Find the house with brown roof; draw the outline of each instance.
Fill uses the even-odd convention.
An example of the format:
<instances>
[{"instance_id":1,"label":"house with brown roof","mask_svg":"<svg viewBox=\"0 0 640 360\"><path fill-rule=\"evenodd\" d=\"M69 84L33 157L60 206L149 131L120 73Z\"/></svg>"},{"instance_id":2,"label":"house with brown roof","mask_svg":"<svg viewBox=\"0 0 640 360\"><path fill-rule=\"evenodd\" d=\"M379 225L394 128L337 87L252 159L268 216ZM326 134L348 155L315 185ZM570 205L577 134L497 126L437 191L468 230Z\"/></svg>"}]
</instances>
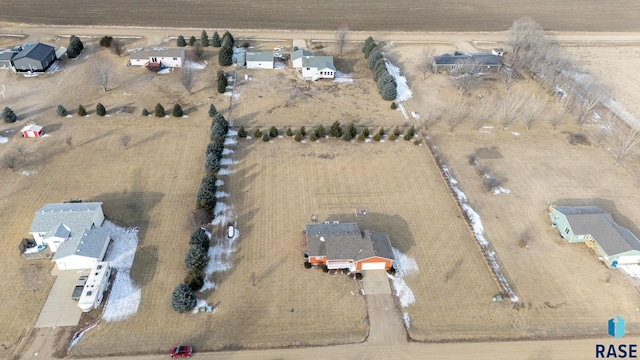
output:
<instances>
[{"instance_id":1,"label":"house with brown roof","mask_svg":"<svg viewBox=\"0 0 640 360\"><path fill-rule=\"evenodd\" d=\"M389 237L386 233L369 230L361 231L356 223L341 223L336 221L318 224L306 224L306 250L303 255L311 265L326 265L328 269L347 269L352 272L358 272L364 270L386 270L390 269L395 259Z\"/></svg>"}]
</instances>

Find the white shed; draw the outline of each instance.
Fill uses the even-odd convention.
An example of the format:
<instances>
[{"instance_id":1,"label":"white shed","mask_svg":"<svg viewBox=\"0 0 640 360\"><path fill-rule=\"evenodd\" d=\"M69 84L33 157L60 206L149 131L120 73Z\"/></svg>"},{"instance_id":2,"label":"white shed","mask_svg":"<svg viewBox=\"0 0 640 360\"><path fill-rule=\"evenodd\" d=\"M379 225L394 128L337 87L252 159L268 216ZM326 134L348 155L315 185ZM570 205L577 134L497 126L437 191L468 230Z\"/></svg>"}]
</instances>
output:
<instances>
[{"instance_id":1,"label":"white shed","mask_svg":"<svg viewBox=\"0 0 640 360\"><path fill-rule=\"evenodd\" d=\"M247 69L274 69L274 56L272 52L246 52L246 65Z\"/></svg>"}]
</instances>

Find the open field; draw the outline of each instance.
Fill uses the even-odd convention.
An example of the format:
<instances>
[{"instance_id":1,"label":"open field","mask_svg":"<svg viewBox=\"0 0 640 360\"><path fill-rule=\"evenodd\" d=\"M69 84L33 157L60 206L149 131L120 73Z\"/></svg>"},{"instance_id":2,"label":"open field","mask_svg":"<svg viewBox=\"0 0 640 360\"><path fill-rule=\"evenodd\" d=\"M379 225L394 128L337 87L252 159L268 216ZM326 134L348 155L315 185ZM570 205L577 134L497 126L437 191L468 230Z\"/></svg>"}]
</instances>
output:
<instances>
[{"instance_id":1,"label":"open field","mask_svg":"<svg viewBox=\"0 0 640 360\"><path fill-rule=\"evenodd\" d=\"M190 0L180 1L163 0L157 1L142 0L134 2L127 0L115 0L107 2L84 2L80 4L74 0L62 0L54 2L37 0L4 4L0 20L36 24L183 27L234 29L246 28L257 29L285 29L334 30L341 24L347 24L354 30L399 31L487 31L506 30L514 20L523 16L532 16L547 29L561 31L636 31L640 29L637 16L640 11L640 5L632 0L615 0L603 2L587 0L539 1L534 3L520 0L490 1L463 0L418 2L406 0L389 2L385 0L365 1L350 0L346 1L329 0L321 2L292 0L269 2L251 0L197 1Z\"/></svg>"}]
</instances>

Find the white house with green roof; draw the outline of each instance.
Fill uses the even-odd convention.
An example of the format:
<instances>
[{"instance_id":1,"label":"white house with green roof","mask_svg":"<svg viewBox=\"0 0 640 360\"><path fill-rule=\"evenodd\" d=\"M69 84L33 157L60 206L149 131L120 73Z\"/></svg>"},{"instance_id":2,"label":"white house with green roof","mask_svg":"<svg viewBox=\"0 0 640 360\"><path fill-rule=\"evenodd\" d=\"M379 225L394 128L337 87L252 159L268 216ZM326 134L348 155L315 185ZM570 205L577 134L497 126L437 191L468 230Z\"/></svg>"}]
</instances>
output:
<instances>
[{"instance_id":1,"label":"white house with green roof","mask_svg":"<svg viewBox=\"0 0 640 360\"><path fill-rule=\"evenodd\" d=\"M29 231L38 245L46 245L54 255L52 259L60 270L83 269L91 268L103 259L110 241L109 232L102 225L104 221L104 215L100 201L90 203L74 203L48 204L36 211Z\"/></svg>"},{"instance_id":2,"label":"white house with green roof","mask_svg":"<svg viewBox=\"0 0 640 360\"><path fill-rule=\"evenodd\" d=\"M304 58L314 57L313 53L305 49L299 49L294 51L291 55L292 66L295 68L302 68L302 62Z\"/></svg>"},{"instance_id":3,"label":"white house with green roof","mask_svg":"<svg viewBox=\"0 0 640 360\"><path fill-rule=\"evenodd\" d=\"M246 65L247 69L274 69L274 54L271 52L246 52L245 57Z\"/></svg>"},{"instance_id":4,"label":"white house with green roof","mask_svg":"<svg viewBox=\"0 0 640 360\"><path fill-rule=\"evenodd\" d=\"M314 81L320 79L334 79L335 75L336 69L334 65L332 56L312 56L310 57L302 57L302 64L301 71L304 79L310 79Z\"/></svg>"},{"instance_id":5,"label":"white house with green roof","mask_svg":"<svg viewBox=\"0 0 640 360\"><path fill-rule=\"evenodd\" d=\"M558 229L560 236L570 243L583 242L593 249L607 266L614 267L620 265L640 263L640 240L629 230L617 224L609 213L596 206L552 206L550 208L550 216L553 226Z\"/></svg>"}]
</instances>

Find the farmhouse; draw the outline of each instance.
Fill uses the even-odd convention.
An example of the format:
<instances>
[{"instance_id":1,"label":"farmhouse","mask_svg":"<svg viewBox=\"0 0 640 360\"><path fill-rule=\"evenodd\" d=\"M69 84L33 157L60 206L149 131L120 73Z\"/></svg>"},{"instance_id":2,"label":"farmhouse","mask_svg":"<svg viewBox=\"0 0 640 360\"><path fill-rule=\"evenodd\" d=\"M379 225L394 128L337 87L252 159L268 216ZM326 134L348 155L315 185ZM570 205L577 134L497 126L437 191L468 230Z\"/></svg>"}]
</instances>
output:
<instances>
[{"instance_id":1,"label":"farmhouse","mask_svg":"<svg viewBox=\"0 0 640 360\"><path fill-rule=\"evenodd\" d=\"M315 55L309 51L305 49L299 49L294 51L291 55L292 66L295 68L302 68L302 62L303 58L307 58Z\"/></svg>"},{"instance_id":2,"label":"farmhouse","mask_svg":"<svg viewBox=\"0 0 640 360\"><path fill-rule=\"evenodd\" d=\"M46 245L54 255L52 259L60 270L81 269L91 268L103 259L110 241L109 232L102 225L104 221L104 216L100 202L92 203L76 203L48 204L39 209L35 214L30 231L37 245Z\"/></svg>"},{"instance_id":3,"label":"farmhouse","mask_svg":"<svg viewBox=\"0 0 640 360\"><path fill-rule=\"evenodd\" d=\"M466 54L459 52L455 52L454 55L448 54L444 54L440 56L433 56L429 59L434 73L446 72L450 72L454 70L461 70L467 72L497 72L501 69L502 64L498 56L491 53L470 53Z\"/></svg>"},{"instance_id":4,"label":"farmhouse","mask_svg":"<svg viewBox=\"0 0 640 360\"><path fill-rule=\"evenodd\" d=\"M185 61L185 53L184 49L172 48L155 48L147 50L141 50L130 54L129 65L134 66L142 66L175 67L182 67Z\"/></svg>"},{"instance_id":5,"label":"farmhouse","mask_svg":"<svg viewBox=\"0 0 640 360\"><path fill-rule=\"evenodd\" d=\"M335 76L336 69L333 62L333 57L329 56L313 56L309 57L302 57L302 75L304 79L310 79L314 81L320 79L326 78L333 79Z\"/></svg>"},{"instance_id":6,"label":"farmhouse","mask_svg":"<svg viewBox=\"0 0 640 360\"><path fill-rule=\"evenodd\" d=\"M246 65L247 69L274 69L274 54L271 52L247 52L245 56Z\"/></svg>"},{"instance_id":7,"label":"farmhouse","mask_svg":"<svg viewBox=\"0 0 640 360\"><path fill-rule=\"evenodd\" d=\"M616 223L608 212L596 206L552 206L550 208L550 216L553 226L558 229L560 236L570 243L583 242L595 251L606 265L612 267L623 264L638 264L640 260L640 241L632 232Z\"/></svg>"},{"instance_id":8,"label":"farmhouse","mask_svg":"<svg viewBox=\"0 0 640 360\"><path fill-rule=\"evenodd\" d=\"M35 44L28 44L23 47L21 51L16 54L11 61L15 70L20 72L29 71L36 71L41 72L46 71L49 66L56 60L56 55L54 47L40 43Z\"/></svg>"},{"instance_id":9,"label":"farmhouse","mask_svg":"<svg viewBox=\"0 0 640 360\"><path fill-rule=\"evenodd\" d=\"M390 240L387 234L368 230L361 231L356 223L341 223L334 221L321 224L306 224L306 251L304 255L312 265L325 265L330 269L347 269L352 272L364 270L388 270L395 259L393 253Z\"/></svg>"},{"instance_id":10,"label":"farmhouse","mask_svg":"<svg viewBox=\"0 0 640 360\"><path fill-rule=\"evenodd\" d=\"M36 124L32 124L24 127L21 131L23 137L28 138L35 138L40 137L44 134L42 126L34 125Z\"/></svg>"}]
</instances>

